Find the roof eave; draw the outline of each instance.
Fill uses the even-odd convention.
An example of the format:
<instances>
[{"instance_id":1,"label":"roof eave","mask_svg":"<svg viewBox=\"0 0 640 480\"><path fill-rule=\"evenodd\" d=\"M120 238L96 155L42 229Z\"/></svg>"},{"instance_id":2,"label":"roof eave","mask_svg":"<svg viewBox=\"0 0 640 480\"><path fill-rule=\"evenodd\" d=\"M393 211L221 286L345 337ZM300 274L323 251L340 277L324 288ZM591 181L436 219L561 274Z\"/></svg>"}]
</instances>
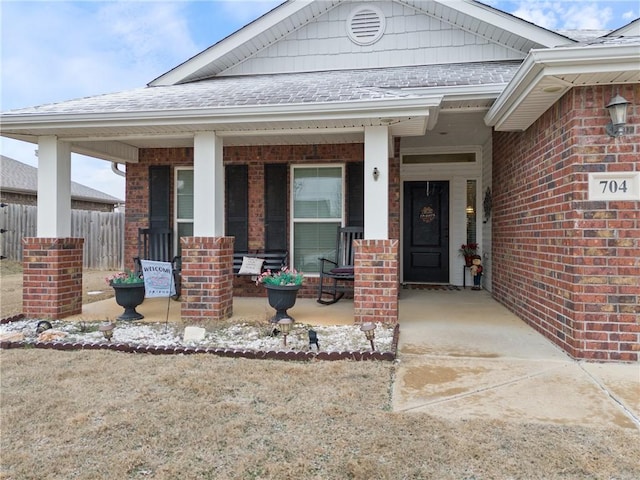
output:
<instances>
[{"instance_id":1,"label":"roof eave","mask_svg":"<svg viewBox=\"0 0 640 480\"><path fill-rule=\"evenodd\" d=\"M631 71L640 70L640 66L637 60L640 54L640 45L606 45L602 46L571 47L548 49L532 50L505 89L498 97L485 116L485 123L490 126L494 126L496 130L508 130L521 131L525 130L545 111L575 85L555 77L565 73L579 73L602 72L607 70L616 71L623 69ZM550 79L559 89L549 92L545 103L539 105L535 115L530 116L527 120L509 128L504 128L505 124L534 90Z\"/></svg>"},{"instance_id":2,"label":"roof eave","mask_svg":"<svg viewBox=\"0 0 640 480\"><path fill-rule=\"evenodd\" d=\"M97 128L107 126L133 126L183 124L201 124L211 126L219 123L270 122L341 119L348 118L361 118L379 115L389 116L428 115L429 108L438 107L443 99L442 95L409 98L345 102L305 103L281 105L258 105L200 109L122 112L112 113L68 114L5 114L0 117L0 135L19 135L21 129L33 130L35 128L48 129L58 127L72 128L76 126L84 128Z\"/></svg>"},{"instance_id":3,"label":"roof eave","mask_svg":"<svg viewBox=\"0 0 640 480\"><path fill-rule=\"evenodd\" d=\"M511 32L515 32L522 37L546 47L553 47L575 43L575 40L553 31L544 28L475 0L433 0L436 2L465 14L471 15L494 26Z\"/></svg>"}]
</instances>

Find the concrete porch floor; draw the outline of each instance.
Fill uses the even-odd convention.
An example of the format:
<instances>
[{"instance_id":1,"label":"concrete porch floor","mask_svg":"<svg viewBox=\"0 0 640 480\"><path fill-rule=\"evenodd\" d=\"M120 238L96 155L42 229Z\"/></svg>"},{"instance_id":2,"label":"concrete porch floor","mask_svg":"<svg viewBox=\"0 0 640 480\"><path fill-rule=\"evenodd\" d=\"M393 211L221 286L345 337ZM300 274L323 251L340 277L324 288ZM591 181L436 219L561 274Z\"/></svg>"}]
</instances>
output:
<instances>
[{"instance_id":1,"label":"concrete porch floor","mask_svg":"<svg viewBox=\"0 0 640 480\"><path fill-rule=\"evenodd\" d=\"M485 291L466 290L400 290L400 338L392 401L394 412L418 412L453 419L468 419L481 418L508 421L565 424L591 426L615 426L640 430L640 363L627 364L595 363L575 361L497 302ZM331 306L320 305L313 299L298 299L295 306L288 313L298 321L314 325L353 324L353 300L343 300ZM145 316L144 322L165 322L169 306L169 321L180 321L180 302L160 298L146 300L137 310ZM267 319L274 313L266 298L234 298L233 319ZM68 318L78 320L101 320L116 318L123 310L111 299L82 306L82 314Z\"/></svg>"},{"instance_id":2,"label":"concrete porch floor","mask_svg":"<svg viewBox=\"0 0 640 480\"><path fill-rule=\"evenodd\" d=\"M330 306L325 306L317 303L314 299L298 298L294 307L288 310L289 315L298 321L313 325L348 325L353 324L353 301L346 299ZM180 314L181 302L163 298L148 298L135 310L146 317L141 322L165 322L167 318L167 309L169 309L168 318L169 322L181 322ZM269 305L266 297L233 297L233 315L231 320L253 319L266 320L272 317L275 312ZM71 321L80 320L88 321L114 319L123 313L123 308L116 303L115 298L83 305L81 314L66 318Z\"/></svg>"}]
</instances>

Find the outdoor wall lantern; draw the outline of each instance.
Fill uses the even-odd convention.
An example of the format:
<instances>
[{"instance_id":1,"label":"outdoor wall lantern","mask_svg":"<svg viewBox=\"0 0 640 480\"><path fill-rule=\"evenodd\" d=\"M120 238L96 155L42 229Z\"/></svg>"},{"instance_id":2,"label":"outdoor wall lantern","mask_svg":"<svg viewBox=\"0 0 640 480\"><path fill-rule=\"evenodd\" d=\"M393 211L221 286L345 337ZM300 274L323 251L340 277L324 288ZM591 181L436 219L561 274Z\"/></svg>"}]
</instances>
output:
<instances>
[{"instance_id":1,"label":"outdoor wall lantern","mask_svg":"<svg viewBox=\"0 0 640 480\"><path fill-rule=\"evenodd\" d=\"M376 166L375 168L374 166L373 173L373 177L374 181L377 181L379 177L380 173Z\"/></svg>"},{"instance_id":2,"label":"outdoor wall lantern","mask_svg":"<svg viewBox=\"0 0 640 480\"><path fill-rule=\"evenodd\" d=\"M363 323L360 328L361 331L363 331L367 339L370 342L372 350L375 351L374 341L375 335L376 324L369 322L367 323Z\"/></svg>"},{"instance_id":3,"label":"outdoor wall lantern","mask_svg":"<svg viewBox=\"0 0 640 480\"><path fill-rule=\"evenodd\" d=\"M291 327L294 321L290 318L282 318L282 319L278 321L278 325L281 327L281 331L283 336L284 346L285 348L287 345L287 337L290 332Z\"/></svg>"},{"instance_id":4,"label":"outdoor wall lantern","mask_svg":"<svg viewBox=\"0 0 640 480\"><path fill-rule=\"evenodd\" d=\"M618 94L605 106L609 111L611 122L608 123L605 128L608 135L612 137L617 137L622 136L625 132L625 127L627 119L627 107L630 103L623 97Z\"/></svg>"}]
</instances>

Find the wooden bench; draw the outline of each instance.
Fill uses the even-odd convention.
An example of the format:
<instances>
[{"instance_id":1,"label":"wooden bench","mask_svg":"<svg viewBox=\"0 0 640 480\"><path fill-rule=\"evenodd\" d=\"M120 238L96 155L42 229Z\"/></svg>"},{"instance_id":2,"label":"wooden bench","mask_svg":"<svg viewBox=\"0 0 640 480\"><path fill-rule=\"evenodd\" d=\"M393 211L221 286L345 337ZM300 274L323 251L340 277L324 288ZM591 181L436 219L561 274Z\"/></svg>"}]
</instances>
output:
<instances>
[{"instance_id":1,"label":"wooden bench","mask_svg":"<svg viewBox=\"0 0 640 480\"><path fill-rule=\"evenodd\" d=\"M288 255L288 251L263 251L257 250L259 251L245 252L234 252L233 257L233 273L236 275L241 275L240 270L242 266L244 257L258 258L264 260L261 269L262 273L267 270L276 271L281 269L287 265ZM255 273L243 273L242 275L254 276L258 275Z\"/></svg>"}]
</instances>

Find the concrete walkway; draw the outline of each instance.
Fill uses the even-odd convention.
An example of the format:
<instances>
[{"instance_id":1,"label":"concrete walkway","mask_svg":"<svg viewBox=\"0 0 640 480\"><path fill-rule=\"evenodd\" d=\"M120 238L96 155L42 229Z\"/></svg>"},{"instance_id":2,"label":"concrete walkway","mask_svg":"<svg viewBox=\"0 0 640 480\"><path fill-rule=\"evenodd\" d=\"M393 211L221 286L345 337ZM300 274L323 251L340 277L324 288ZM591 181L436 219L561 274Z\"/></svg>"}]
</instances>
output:
<instances>
[{"instance_id":1,"label":"concrete walkway","mask_svg":"<svg viewBox=\"0 0 640 480\"><path fill-rule=\"evenodd\" d=\"M562 351L498 303L486 291L444 290L401 290L399 359L393 389L393 409L397 412L419 412L454 419L493 418L506 421L551 423L593 426L616 425L622 428L640 429L640 364L587 363L572 360ZM289 310L290 315L310 324L353 324L353 302L345 299L331 306L320 305L313 299L298 299L294 308ZM147 299L137 310L150 322L165 322L169 306L169 321L180 321L180 303L162 299ZM234 318L267 319L274 313L265 298L234 298ZM83 306L83 313L72 318L86 320L116 318L123 310L111 299Z\"/></svg>"},{"instance_id":2,"label":"concrete walkway","mask_svg":"<svg viewBox=\"0 0 640 480\"><path fill-rule=\"evenodd\" d=\"M506 421L551 423L592 426L613 426L640 429L640 364L589 363L572 360L562 351L498 303L486 291L427 291L403 290L401 296L399 364L393 389L393 407L395 412L420 412L453 419L487 418Z\"/></svg>"}]
</instances>

